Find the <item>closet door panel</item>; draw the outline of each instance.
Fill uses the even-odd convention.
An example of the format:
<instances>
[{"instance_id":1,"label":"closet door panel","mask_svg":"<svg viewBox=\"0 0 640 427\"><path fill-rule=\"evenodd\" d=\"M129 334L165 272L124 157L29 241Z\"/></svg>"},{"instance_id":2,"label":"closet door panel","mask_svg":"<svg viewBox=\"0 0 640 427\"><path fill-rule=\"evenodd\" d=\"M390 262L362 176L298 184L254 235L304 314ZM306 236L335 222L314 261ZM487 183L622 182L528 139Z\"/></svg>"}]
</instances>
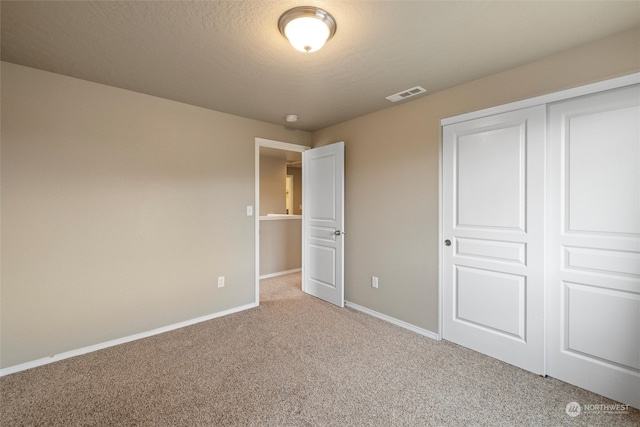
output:
<instances>
[{"instance_id":1,"label":"closet door panel","mask_svg":"<svg viewBox=\"0 0 640 427\"><path fill-rule=\"evenodd\" d=\"M548 332L547 363L549 375L636 407L640 407L640 88L636 85L559 102L549 106L549 136L547 152L547 317Z\"/></svg>"},{"instance_id":2,"label":"closet door panel","mask_svg":"<svg viewBox=\"0 0 640 427\"><path fill-rule=\"evenodd\" d=\"M543 272L544 254L544 138L546 108L539 106L453 124L443 128L443 289L443 338L538 374L544 374L544 289Z\"/></svg>"}]
</instances>

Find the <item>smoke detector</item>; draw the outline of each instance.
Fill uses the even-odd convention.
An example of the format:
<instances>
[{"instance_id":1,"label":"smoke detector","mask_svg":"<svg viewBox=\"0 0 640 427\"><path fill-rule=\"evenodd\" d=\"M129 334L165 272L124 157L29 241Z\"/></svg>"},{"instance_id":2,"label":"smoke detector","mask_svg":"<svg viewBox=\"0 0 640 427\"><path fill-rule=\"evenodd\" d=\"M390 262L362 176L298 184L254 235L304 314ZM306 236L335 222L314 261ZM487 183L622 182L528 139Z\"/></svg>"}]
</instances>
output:
<instances>
[{"instance_id":1,"label":"smoke detector","mask_svg":"<svg viewBox=\"0 0 640 427\"><path fill-rule=\"evenodd\" d=\"M415 87L408 89L386 97L389 101L393 102L397 102L421 94L427 92L426 89L419 86L415 86Z\"/></svg>"}]
</instances>

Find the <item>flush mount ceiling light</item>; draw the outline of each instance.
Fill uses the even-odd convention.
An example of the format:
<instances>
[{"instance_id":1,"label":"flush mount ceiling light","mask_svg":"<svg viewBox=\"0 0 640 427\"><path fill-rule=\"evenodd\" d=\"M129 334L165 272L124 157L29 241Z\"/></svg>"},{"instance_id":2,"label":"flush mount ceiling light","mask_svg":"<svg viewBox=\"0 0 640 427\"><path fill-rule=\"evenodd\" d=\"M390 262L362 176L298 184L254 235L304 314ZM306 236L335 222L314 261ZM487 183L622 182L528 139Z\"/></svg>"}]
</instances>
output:
<instances>
[{"instance_id":1,"label":"flush mount ceiling light","mask_svg":"<svg viewBox=\"0 0 640 427\"><path fill-rule=\"evenodd\" d=\"M278 27L282 35L287 38L293 47L302 52L309 53L317 51L324 46L325 42L331 38L335 34L337 26L334 18L325 10L312 6L300 6L288 10L281 15L278 21Z\"/></svg>"}]
</instances>

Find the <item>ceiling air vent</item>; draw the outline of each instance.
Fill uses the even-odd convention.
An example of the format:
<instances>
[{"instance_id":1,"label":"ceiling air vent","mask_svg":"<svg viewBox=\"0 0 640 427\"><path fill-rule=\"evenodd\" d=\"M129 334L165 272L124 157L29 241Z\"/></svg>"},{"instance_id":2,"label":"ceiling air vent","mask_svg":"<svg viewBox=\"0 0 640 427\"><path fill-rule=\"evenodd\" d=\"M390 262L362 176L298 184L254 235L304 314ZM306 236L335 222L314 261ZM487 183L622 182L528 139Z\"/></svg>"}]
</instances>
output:
<instances>
[{"instance_id":1,"label":"ceiling air vent","mask_svg":"<svg viewBox=\"0 0 640 427\"><path fill-rule=\"evenodd\" d=\"M389 101L393 102L397 102L414 96L426 92L426 90L419 86L414 87L392 95L386 97Z\"/></svg>"}]
</instances>

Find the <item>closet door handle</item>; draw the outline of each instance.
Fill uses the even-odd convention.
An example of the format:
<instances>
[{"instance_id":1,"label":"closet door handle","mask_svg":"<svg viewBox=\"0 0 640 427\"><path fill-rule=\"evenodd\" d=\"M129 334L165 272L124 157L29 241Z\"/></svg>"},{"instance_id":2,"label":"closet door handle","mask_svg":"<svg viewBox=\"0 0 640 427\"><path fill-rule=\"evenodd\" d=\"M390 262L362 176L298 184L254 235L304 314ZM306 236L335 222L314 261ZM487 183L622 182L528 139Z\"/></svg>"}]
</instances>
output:
<instances>
[{"instance_id":1,"label":"closet door handle","mask_svg":"<svg viewBox=\"0 0 640 427\"><path fill-rule=\"evenodd\" d=\"M445 246L451 246L451 241L447 239L447 240L444 241Z\"/></svg>"}]
</instances>

